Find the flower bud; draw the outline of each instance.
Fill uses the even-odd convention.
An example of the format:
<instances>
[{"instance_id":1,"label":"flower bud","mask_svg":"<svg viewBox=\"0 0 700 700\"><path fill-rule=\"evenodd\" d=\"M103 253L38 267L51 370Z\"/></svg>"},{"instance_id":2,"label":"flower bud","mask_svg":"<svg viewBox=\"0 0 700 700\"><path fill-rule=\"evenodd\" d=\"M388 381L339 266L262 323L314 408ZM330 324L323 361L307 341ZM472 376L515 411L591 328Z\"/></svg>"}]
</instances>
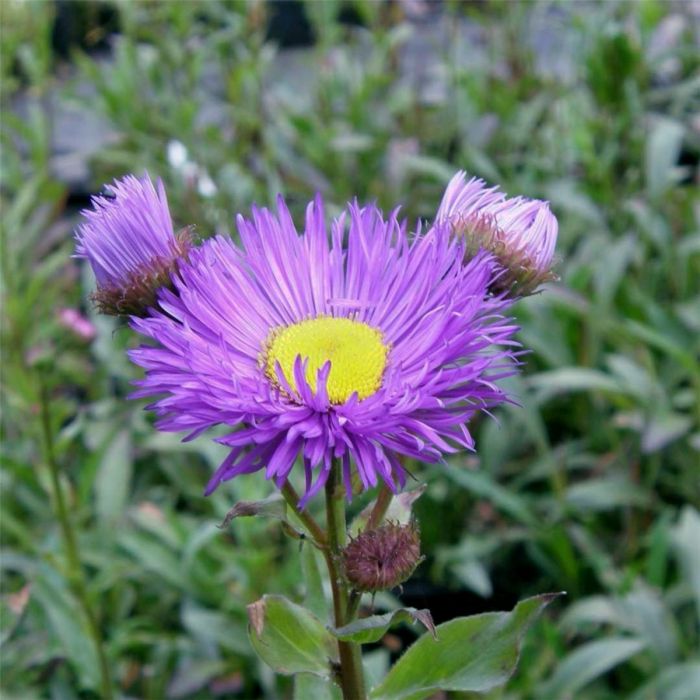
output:
<instances>
[{"instance_id":1,"label":"flower bud","mask_svg":"<svg viewBox=\"0 0 700 700\"><path fill-rule=\"evenodd\" d=\"M408 579L421 560L419 530L414 522L404 525L389 522L375 529L362 532L347 545L342 553L345 576L355 590L363 592L374 592L393 588Z\"/></svg>"},{"instance_id":2,"label":"flower bud","mask_svg":"<svg viewBox=\"0 0 700 700\"><path fill-rule=\"evenodd\" d=\"M531 295L544 282L557 279L551 271L552 262L558 231L557 220L551 212L547 202L519 197L509 199L496 188L488 188L483 181L473 178L466 182L465 172L459 172L452 178L446 190L436 216L436 224L451 224L455 235L464 239L466 259L471 259L480 250L486 250L496 258L500 268L491 284L491 291L496 294L504 293L511 297Z\"/></svg>"},{"instance_id":3,"label":"flower bud","mask_svg":"<svg viewBox=\"0 0 700 700\"><path fill-rule=\"evenodd\" d=\"M93 210L82 211L85 221L77 230L76 257L88 260L96 277L97 289L92 297L100 311L105 314L146 316L149 309L156 304L158 290L172 285L171 275L177 271L179 261L186 258L192 245L190 232L186 229L175 235L164 188L160 179L155 187L148 176L140 179L130 175L109 185L110 196L99 196L92 199Z\"/></svg>"}]
</instances>

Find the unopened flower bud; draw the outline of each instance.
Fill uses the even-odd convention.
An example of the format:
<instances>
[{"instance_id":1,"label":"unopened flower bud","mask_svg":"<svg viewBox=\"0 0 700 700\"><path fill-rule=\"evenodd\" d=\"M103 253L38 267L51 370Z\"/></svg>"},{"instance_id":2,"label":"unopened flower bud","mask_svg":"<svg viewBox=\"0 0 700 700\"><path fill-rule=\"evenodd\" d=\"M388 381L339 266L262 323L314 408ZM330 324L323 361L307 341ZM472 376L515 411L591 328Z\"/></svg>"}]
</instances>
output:
<instances>
[{"instance_id":1,"label":"unopened flower bud","mask_svg":"<svg viewBox=\"0 0 700 700\"><path fill-rule=\"evenodd\" d=\"M421 560L419 530L414 522L404 525L393 523L387 523L375 529L362 532L347 545L343 551L343 564L346 578L355 590L363 592L374 592L393 588L408 579Z\"/></svg>"},{"instance_id":2,"label":"unopened flower bud","mask_svg":"<svg viewBox=\"0 0 700 700\"><path fill-rule=\"evenodd\" d=\"M436 223L451 225L455 235L464 239L466 259L472 259L481 249L490 252L496 259L500 267L492 282L491 291L496 294L504 293L513 297L530 295L544 282L557 279L551 270L552 262L558 231L557 220L551 212L547 202L519 197L509 199L496 188L488 188L483 181L473 178L466 182L465 172L459 172L452 179L447 187L436 216Z\"/></svg>"},{"instance_id":3,"label":"unopened flower bud","mask_svg":"<svg viewBox=\"0 0 700 700\"><path fill-rule=\"evenodd\" d=\"M156 305L158 290L172 286L172 275L177 271L180 260L186 259L192 245L190 231L186 229L175 235L164 188L160 180L154 186L148 176L140 179L130 175L109 185L110 196L95 196L92 201L93 209L82 211L85 221L77 230L76 257L88 260L96 277L98 287L92 298L101 312L110 315L126 315L147 316L148 309Z\"/></svg>"}]
</instances>

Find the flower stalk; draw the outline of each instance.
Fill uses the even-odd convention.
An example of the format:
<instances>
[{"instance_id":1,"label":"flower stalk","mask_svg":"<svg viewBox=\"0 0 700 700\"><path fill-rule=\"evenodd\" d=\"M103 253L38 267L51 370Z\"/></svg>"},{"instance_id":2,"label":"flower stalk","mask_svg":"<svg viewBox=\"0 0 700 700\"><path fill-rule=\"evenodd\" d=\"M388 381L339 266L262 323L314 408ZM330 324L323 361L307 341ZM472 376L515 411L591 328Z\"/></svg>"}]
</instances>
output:
<instances>
[{"instance_id":1,"label":"flower stalk","mask_svg":"<svg viewBox=\"0 0 700 700\"><path fill-rule=\"evenodd\" d=\"M332 467L325 486L326 500L326 511L328 530L328 545L329 555L326 559L328 566L332 589L335 627L341 627L351 622L352 618L348 616L348 586L341 569L341 551L347 540L344 494L340 477L340 465L336 460ZM339 640L338 643L341 669L340 673L341 687L344 700L366 700L360 645Z\"/></svg>"},{"instance_id":2,"label":"flower stalk","mask_svg":"<svg viewBox=\"0 0 700 700\"><path fill-rule=\"evenodd\" d=\"M76 537L69 515L60 481L58 461L56 457L50 415L50 401L46 385L42 381L40 391L40 399L41 423L46 461L49 468L51 486L56 508L56 513L61 531L68 565L67 578L71 587L79 602L88 624L88 628L97 656L99 669L101 693L102 700L112 700L113 696L111 676L97 617L90 603Z\"/></svg>"},{"instance_id":3,"label":"flower stalk","mask_svg":"<svg viewBox=\"0 0 700 700\"><path fill-rule=\"evenodd\" d=\"M314 541L315 545L327 553L327 537L321 527L311 515L304 509L299 509L300 498L296 491L288 480L281 488L281 493L287 504L291 507L295 514L302 522L309 532Z\"/></svg>"},{"instance_id":4,"label":"flower stalk","mask_svg":"<svg viewBox=\"0 0 700 700\"><path fill-rule=\"evenodd\" d=\"M372 530L378 527L382 522L387 512L393 497L393 492L383 483L381 483L378 495L366 525L365 530Z\"/></svg>"}]
</instances>

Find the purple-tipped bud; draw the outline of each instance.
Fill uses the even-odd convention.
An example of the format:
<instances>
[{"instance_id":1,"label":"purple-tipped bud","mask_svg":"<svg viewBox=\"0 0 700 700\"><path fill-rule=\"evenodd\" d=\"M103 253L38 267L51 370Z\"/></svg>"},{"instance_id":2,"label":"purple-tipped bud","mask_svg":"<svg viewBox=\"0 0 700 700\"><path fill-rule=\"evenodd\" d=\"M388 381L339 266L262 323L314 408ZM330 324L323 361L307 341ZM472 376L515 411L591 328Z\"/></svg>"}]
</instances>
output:
<instances>
[{"instance_id":1,"label":"purple-tipped bud","mask_svg":"<svg viewBox=\"0 0 700 700\"><path fill-rule=\"evenodd\" d=\"M171 276L177 269L179 261L186 258L192 245L190 234L187 228L175 235L163 184L159 179L155 187L147 175L141 179L129 175L107 187L111 195L92 197L93 209L81 212L86 221L79 226L76 235L76 257L89 260L97 281L97 288L93 298L102 314L147 316L147 310L155 305L158 291L162 288L171 286Z\"/></svg>"},{"instance_id":2,"label":"purple-tipped bud","mask_svg":"<svg viewBox=\"0 0 700 700\"><path fill-rule=\"evenodd\" d=\"M492 287L494 293L506 293L512 296L524 296L534 293L539 285L556 278L551 269L558 231L558 223L547 202L519 197L509 199L495 187L489 189L484 181L474 178L467 181L465 172L460 171L451 180L447 187L436 216L436 223L450 223L456 235L465 237L467 258L471 258L481 249L488 250L496 257L502 268L501 272L494 280Z\"/></svg>"},{"instance_id":3,"label":"purple-tipped bud","mask_svg":"<svg viewBox=\"0 0 700 700\"><path fill-rule=\"evenodd\" d=\"M416 524L412 522L405 525L394 523L387 523L375 529L362 532L347 545L343 551L343 561L345 576L355 590L363 592L374 592L391 589L408 579L421 560L419 531Z\"/></svg>"}]
</instances>

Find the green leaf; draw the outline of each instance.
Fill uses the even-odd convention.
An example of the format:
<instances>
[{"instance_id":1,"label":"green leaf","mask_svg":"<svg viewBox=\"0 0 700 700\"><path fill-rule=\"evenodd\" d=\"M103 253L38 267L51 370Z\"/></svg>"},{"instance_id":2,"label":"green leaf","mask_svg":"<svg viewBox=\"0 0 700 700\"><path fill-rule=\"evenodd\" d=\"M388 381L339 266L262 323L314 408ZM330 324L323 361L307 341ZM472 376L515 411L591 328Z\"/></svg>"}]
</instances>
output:
<instances>
[{"instance_id":1,"label":"green leaf","mask_svg":"<svg viewBox=\"0 0 700 700\"><path fill-rule=\"evenodd\" d=\"M697 690L700 686L700 662L688 662L667 667L630 697L629 700L687 700L696 696Z\"/></svg>"},{"instance_id":2,"label":"green leaf","mask_svg":"<svg viewBox=\"0 0 700 700\"><path fill-rule=\"evenodd\" d=\"M570 487L566 493L566 500L568 504L583 511L602 511L615 509L624 506L643 506L649 503L650 497L646 491L625 477L611 476L612 477L593 478Z\"/></svg>"},{"instance_id":3,"label":"green leaf","mask_svg":"<svg viewBox=\"0 0 700 700\"><path fill-rule=\"evenodd\" d=\"M32 598L40 604L46 616L49 627L59 641L65 657L71 661L79 675L81 687L97 688L99 684L98 664L95 648L90 636L88 624L77 601L54 572L47 568L32 583Z\"/></svg>"},{"instance_id":4,"label":"green leaf","mask_svg":"<svg viewBox=\"0 0 700 700\"><path fill-rule=\"evenodd\" d=\"M555 396L565 393L576 392L601 391L606 393L621 394L626 393L622 386L611 376L599 370L580 367L565 367L535 374L530 377L527 384L538 391L537 402L543 403Z\"/></svg>"},{"instance_id":5,"label":"green leaf","mask_svg":"<svg viewBox=\"0 0 700 700\"><path fill-rule=\"evenodd\" d=\"M138 566L137 571L142 575L146 572L156 575L172 586L177 589L186 589L187 583L187 577L176 555L166 547L143 533L124 531L118 537L119 545L127 551L134 559Z\"/></svg>"},{"instance_id":6,"label":"green leaf","mask_svg":"<svg viewBox=\"0 0 700 700\"><path fill-rule=\"evenodd\" d=\"M696 604L698 618L700 622L700 556L698 556L698 542L700 542L700 513L689 505L684 507L678 523L671 531L671 539L679 566L685 579L693 594Z\"/></svg>"},{"instance_id":7,"label":"green leaf","mask_svg":"<svg viewBox=\"0 0 700 700\"><path fill-rule=\"evenodd\" d=\"M537 520L532 512L526 499L496 482L490 475L483 471L477 471L466 468L459 468L449 464L441 469L455 482L472 493L488 500L499 509L523 524L533 526L537 524Z\"/></svg>"},{"instance_id":8,"label":"green leaf","mask_svg":"<svg viewBox=\"0 0 700 700\"><path fill-rule=\"evenodd\" d=\"M367 644L375 642L382 638L389 628L404 622L421 622L436 639L436 629L429 610L425 609L420 610L413 608L402 608L382 615L375 615L357 620L343 627L330 629L334 636L341 640L354 642L362 644Z\"/></svg>"},{"instance_id":9,"label":"green leaf","mask_svg":"<svg viewBox=\"0 0 700 700\"><path fill-rule=\"evenodd\" d=\"M423 175L432 176L447 183L454 173L454 168L450 165L441 159L422 155L407 155L403 161L404 166L408 172Z\"/></svg>"},{"instance_id":10,"label":"green leaf","mask_svg":"<svg viewBox=\"0 0 700 700\"><path fill-rule=\"evenodd\" d=\"M426 634L410 647L394 666L381 684L370 693L371 700L421 700L440 690L463 692L484 692L505 683L515 671L524 634L543 609L559 594L546 594L521 601L511 612L490 613L454 619L437 627L438 640Z\"/></svg>"},{"instance_id":11,"label":"green leaf","mask_svg":"<svg viewBox=\"0 0 700 700\"><path fill-rule=\"evenodd\" d=\"M308 673L298 673L294 679L294 691L293 700L341 700L342 696L340 690L333 682Z\"/></svg>"},{"instance_id":12,"label":"green leaf","mask_svg":"<svg viewBox=\"0 0 700 700\"><path fill-rule=\"evenodd\" d=\"M302 572L306 588L304 600L304 603L307 608L321 619L326 617L328 608L323 588L323 581L315 547L308 543L303 545L301 553L301 560Z\"/></svg>"},{"instance_id":13,"label":"green leaf","mask_svg":"<svg viewBox=\"0 0 700 700\"><path fill-rule=\"evenodd\" d=\"M198 606L192 601L186 601L181 612L181 622L191 638L198 640L204 645L213 643L218 644L224 649L230 650L241 656L247 657L252 656L246 633L246 626L242 619L216 610L211 610Z\"/></svg>"},{"instance_id":14,"label":"green leaf","mask_svg":"<svg viewBox=\"0 0 700 700\"><path fill-rule=\"evenodd\" d=\"M644 640L632 637L612 637L584 644L567 656L559 665L553 677L542 691L542 696L553 700L565 697L574 697L577 691L587 684L636 654L646 647Z\"/></svg>"},{"instance_id":15,"label":"green leaf","mask_svg":"<svg viewBox=\"0 0 700 700\"><path fill-rule=\"evenodd\" d=\"M29 600L31 585L26 583L17 593L3 595L0 599L0 649L5 642L9 640L19 625L22 619Z\"/></svg>"},{"instance_id":16,"label":"green leaf","mask_svg":"<svg viewBox=\"0 0 700 700\"><path fill-rule=\"evenodd\" d=\"M661 118L654 124L646 145L645 161L646 181L647 188L651 197L659 196L678 180L679 176L677 163L685 132L683 124L668 118Z\"/></svg>"},{"instance_id":17,"label":"green leaf","mask_svg":"<svg viewBox=\"0 0 700 700\"><path fill-rule=\"evenodd\" d=\"M648 454L656 452L664 448L669 444L687 434L693 426L693 422L690 417L674 412L665 412L661 414L653 417L648 424L644 426L641 442L642 452Z\"/></svg>"},{"instance_id":18,"label":"green leaf","mask_svg":"<svg viewBox=\"0 0 700 700\"><path fill-rule=\"evenodd\" d=\"M189 662L177 669L167 685L167 697L171 700L190 697L202 690L215 678L223 674L226 669L226 664L223 660L211 659L202 659Z\"/></svg>"},{"instance_id":19,"label":"green leaf","mask_svg":"<svg viewBox=\"0 0 700 700\"><path fill-rule=\"evenodd\" d=\"M126 430L120 430L106 448L99 465L95 481L96 510L101 521L108 524L122 517L126 509L129 493L132 471L132 448L130 432Z\"/></svg>"},{"instance_id":20,"label":"green leaf","mask_svg":"<svg viewBox=\"0 0 700 700\"><path fill-rule=\"evenodd\" d=\"M493 585L488 571L484 565L476 559L469 559L462 561L458 561L451 566L454 573L467 587L478 595L484 598L490 597L493 592Z\"/></svg>"},{"instance_id":21,"label":"green leaf","mask_svg":"<svg viewBox=\"0 0 700 700\"><path fill-rule=\"evenodd\" d=\"M678 654L677 632L672 615L665 605L658 591L645 585L640 581L633 590L621 597L603 596L592 596L581 600L571 605L561 619L562 628L568 631L584 631L592 625L606 625L616 628L616 632L626 632L635 638L646 641L647 648L653 652L661 665L673 662Z\"/></svg>"},{"instance_id":22,"label":"green leaf","mask_svg":"<svg viewBox=\"0 0 700 700\"><path fill-rule=\"evenodd\" d=\"M308 610L279 595L266 595L261 599L248 606L249 627L248 632L251 643L261 659L278 673L288 675L307 672L326 678L331 676L330 662L337 662L337 645L334 638L319 619Z\"/></svg>"}]
</instances>

